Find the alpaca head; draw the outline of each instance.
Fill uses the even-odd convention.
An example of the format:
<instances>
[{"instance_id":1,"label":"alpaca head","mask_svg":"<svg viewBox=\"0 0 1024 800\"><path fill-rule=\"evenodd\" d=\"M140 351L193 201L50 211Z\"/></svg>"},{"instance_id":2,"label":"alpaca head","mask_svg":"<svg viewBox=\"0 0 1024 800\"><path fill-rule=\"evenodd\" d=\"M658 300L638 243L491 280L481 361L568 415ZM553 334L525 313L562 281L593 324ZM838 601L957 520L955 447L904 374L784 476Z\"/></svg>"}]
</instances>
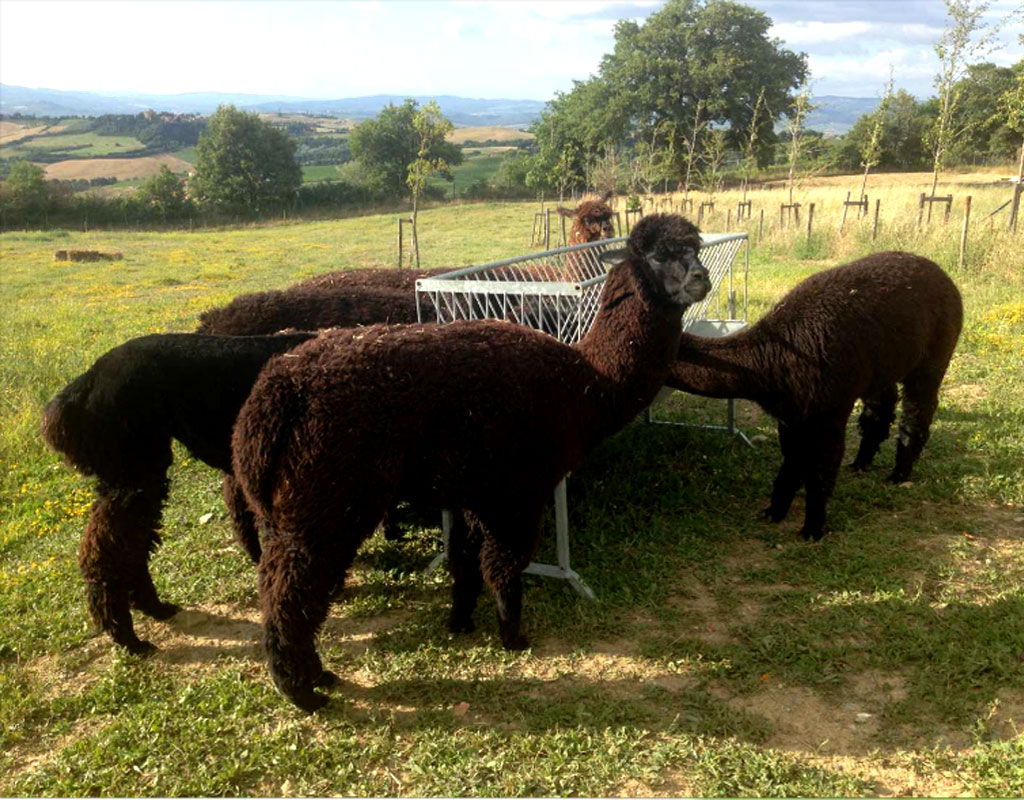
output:
<instances>
[{"instance_id":1,"label":"alpaca head","mask_svg":"<svg viewBox=\"0 0 1024 800\"><path fill-rule=\"evenodd\" d=\"M654 214L643 218L633 229L628 242L628 253L630 258L647 266L654 275L656 284L661 287L672 301L683 306L688 306L703 299L712 288L708 272L699 259L701 241L699 229L684 217L673 214Z\"/></svg>"},{"instance_id":2,"label":"alpaca head","mask_svg":"<svg viewBox=\"0 0 1024 800\"><path fill-rule=\"evenodd\" d=\"M602 199L582 201L574 210L560 207L556 210L560 215L569 217L573 219L569 237L569 244L579 244L614 237L615 233L613 222L614 212L607 203L609 195L605 195Z\"/></svg>"}]
</instances>

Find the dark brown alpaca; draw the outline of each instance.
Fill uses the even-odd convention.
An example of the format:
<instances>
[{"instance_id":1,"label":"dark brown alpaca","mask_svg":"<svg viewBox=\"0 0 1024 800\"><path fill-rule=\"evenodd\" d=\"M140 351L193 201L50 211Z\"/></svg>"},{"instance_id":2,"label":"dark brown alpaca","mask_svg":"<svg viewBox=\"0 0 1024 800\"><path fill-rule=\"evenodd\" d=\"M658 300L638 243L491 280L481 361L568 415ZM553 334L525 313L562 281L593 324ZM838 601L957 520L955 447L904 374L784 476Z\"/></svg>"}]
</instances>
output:
<instances>
[{"instance_id":1,"label":"dark brown alpaca","mask_svg":"<svg viewBox=\"0 0 1024 800\"><path fill-rule=\"evenodd\" d=\"M239 415L233 438L235 473L254 511L266 522L260 580L265 645L271 674L279 689L300 708L313 711L327 700L313 690L334 679L322 666L314 642L334 592L340 586L358 548L398 496L423 505L461 509L450 537L449 561L454 580L450 629L470 631L477 595L485 582L495 597L502 643L510 650L527 646L520 632L521 576L537 545L543 508L559 480L602 440L617 431L649 403L663 383L678 347L683 309L706 295L711 283L698 258L700 240L697 228L679 216L654 215L642 221L631 236L628 257L610 271L593 328L579 344L571 347L537 331L497 320L332 331L268 364Z\"/></svg>"},{"instance_id":2,"label":"dark brown alpaca","mask_svg":"<svg viewBox=\"0 0 1024 800\"><path fill-rule=\"evenodd\" d=\"M453 267L426 269L360 268L336 271L313 276L296 284L292 288L303 287L337 289L341 290L350 289L390 290L414 292L417 279L435 276L452 271Z\"/></svg>"},{"instance_id":3,"label":"dark brown alpaca","mask_svg":"<svg viewBox=\"0 0 1024 800\"><path fill-rule=\"evenodd\" d=\"M561 216L573 218L568 237L568 244L573 245L615 237L615 231L613 223L614 212L607 202L611 194L606 194L600 199L594 199L583 201L574 209L558 207L557 211Z\"/></svg>"},{"instance_id":4,"label":"dark brown alpaca","mask_svg":"<svg viewBox=\"0 0 1024 800\"><path fill-rule=\"evenodd\" d=\"M718 339L683 334L677 363L671 367L668 386L711 397L738 397L754 400L777 420L783 459L765 515L777 522L785 518L798 488L806 484L807 495L803 537L817 541L824 533L826 504L832 493L843 453L846 423L858 398L864 402L859 424L862 439L852 467L862 471L870 465L895 418L898 382L904 388L895 466L887 480L905 482L928 437L937 404L938 391L961 330L962 304L958 289L938 265L926 258L903 252L883 252L813 275L798 285L752 328Z\"/></svg>"},{"instance_id":5,"label":"dark brown alpaca","mask_svg":"<svg viewBox=\"0 0 1024 800\"><path fill-rule=\"evenodd\" d=\"M171 439L179 440L201 461L225 472L225 497L239 542L255 563L260 559L260 545L252 515L231 474L231 431L236 416L264 364L271 356L290 349L314 336L308 333L267 337L221 337L192 334L157 334L133 339L107 352L49 402L44 411L42 434L46 442L82 474L96 477L96 498L79 547L79 566L86 584L88 607L95 624L132 653L146 653L155 648L135 635L130 608L161 620L179 611L178 606L160 601L148 569L148 558L160 543L161 510L168 491L167 471L172 461Z\"/></svg>"},{"instance_id":6,"label":"dark brown alpaca","mask_svg":"<svg viewBox=\"0 0 1024 800\"><path fill-rule=\"evenodd\" d=\"M225 306L208 310L201 314L197 333L224 335L263 335L289 329L309 331L332 327L350 327L380 323L396 324L418 322L415 293L410 289L294 286L284 290L275 290L241 295ZM424 310L432 315L432 307Z\"/></svg>"}]
</instances>

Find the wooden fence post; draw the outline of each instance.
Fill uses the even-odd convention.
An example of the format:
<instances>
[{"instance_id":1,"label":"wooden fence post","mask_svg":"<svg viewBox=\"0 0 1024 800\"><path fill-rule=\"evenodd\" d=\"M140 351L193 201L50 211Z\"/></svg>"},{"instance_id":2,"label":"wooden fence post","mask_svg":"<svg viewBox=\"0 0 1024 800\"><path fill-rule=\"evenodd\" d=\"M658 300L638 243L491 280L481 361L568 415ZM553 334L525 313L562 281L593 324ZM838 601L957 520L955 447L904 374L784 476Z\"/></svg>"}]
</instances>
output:
<instances>
[{"instance_id":1,"label":"wooden fence post","mask_svg":"<svg viewBox=\"0 0 1024 800\"><path fill-rule=\"evenodd\" d=\"M841 218L840 229L840 233L844 232L845 223L850 199L851 192L847 192L846 200L843 205L843 210Z\"/></svg>"},{"instance_id":2,"label":"wooden fence post","mask_svg":"<svg viewBox=\"0 0 1024 800\"><path fill-rule=\"evenodd\" d=\"M925 203L925 193L921 192L919 198L919 207L917 221L917 229L920 230L921 228Z\"/></svg>"},{"instance_id":3,"label":"wooden fence post","mask_svg":"<svg viewBox=\"0 0 1024 800\"><path fill-rule=\"evenodd\" d=\"M545 250L550 250L550 229L551 209L545 209L544 232L544 246Z\"/></svg>"},{"instance_id":4,"label":"wooden fence post","mask_svg":"<svg viewBox=\"0 0 1024 800\"><path fill-rule=\"evenodd\" d=\"M962 270L965 264L966 249L972 197L968 195L965 199L964 217L960 241L959 262L959 266Z\"/></svg>"},{"instance_id":5,"label":"wooden fence post","mask_svg":"<svg viewBox=\"0 0 1024 800\"><path fill-rule=\"evenodd\" d=\"M807 225L807 243L809 246L811 239L812 227L815 205L814 203L810 203L808 208Z\"/></svg>"},{"instance_id":6,"label":"wooden fence post","mask_svg":"<svg viewBox=\"0 0 1024 800\"><path fill-rule=\"evenodd\" d=\"M875 208L872 227L871 240L875 241L876 239L878 227L880 204L880 199L876 198Z\"/></svg>"},{"instance_id":7,"label":"wooden fence post","mask_svg":"<svg viewBox=\"0 0 1024 800\"><path fill-rule=\"evenodd\" d=\"M760 210L760 217L758 233L758 244L760 244L763 238L764 214L764 209L763 206Z\"/></svg>"}]
</instances>

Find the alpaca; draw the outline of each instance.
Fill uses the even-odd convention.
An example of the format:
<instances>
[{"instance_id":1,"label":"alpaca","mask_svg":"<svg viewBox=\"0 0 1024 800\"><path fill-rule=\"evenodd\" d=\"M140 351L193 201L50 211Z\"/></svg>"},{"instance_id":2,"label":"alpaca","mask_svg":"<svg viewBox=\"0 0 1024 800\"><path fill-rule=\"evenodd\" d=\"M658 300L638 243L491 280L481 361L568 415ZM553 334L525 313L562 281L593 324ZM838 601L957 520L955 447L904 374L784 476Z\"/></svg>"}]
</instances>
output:
<instances>
[{"instance_id":1,"label":"alpaca","mask_svg":"<svg viewBox=\"0 0 1024 800\"><path fill-rule=\"evenodd\" d=\"M568 238L568 245L579 244L609 238L614 238L615 234L613 223L614 212L607 202L610 197L610 193L606 193L599 201L594 199L581 202L575 209L569 209L562 207L557 207L557 213L562 216L573 218Z\"/></svg>"},{"instance_id":2,"label":"alpaca","mask_svg":"<svg viewBox=\"0 0 1024 800\"><path fill-rule=\"evenodd\" d=\"M240 295L225 306L207 310L201 314L197 333L224 335L265 335L288 329L315 330L331 327L349 327L379 323L412 323L418 321L416 297L414 291L382 288L345 288L297 286L284 289ZM424 308L425 313L431 317L434 309Z\"/></svg>"},{"instance_id":3,"label":"alpaca","mask_svg":"<svg viewBox=\"0 0 1024 800\"><path fill-rule=\"evenodd\" d=\"M224 494L239 542L254 562L260 561L260 545L253 517L231 474L230 437L235 418L265 362L271 357L303 343L316 334L301 333L267 337L221 337L192 334L156 334L135 338L107 352L46 405L41 430L45 442L81 474L97 477L96 496L79 549L79 565L87 587L87 604L95 625L132 653L144 654L156 648L134 634L130 607L160 620L173 616L180 608L160 600L147 567L149 556L159 544L160 513L168 492L167 471L172 461L171 439L178 439L196 458L225 473Z\"/></svg>"},{"instance_id":4,"label":"alpaca","mask_svg":"<svg viewBox=\"0 0 1024 800\"><path fill-rule=\"evenodd\" d=\"M699 261L700 238L697 228L679 216L653 215L638 225L629 242L628 255L609 272L595 323L583 341L570 347L540 332L504 321L490 320L330 331L267 365L240 412L233 436L235 474L253 510L264 524L264 550L259 569L265 646L271 675L284 696L309 712L327 702L315 689L337 679L323 668L313 642L335 590L340 587L356 552L397 496L458 510L449 543L449 564L454 578L450 630L470 631L476 599L485 582L496 599L501 643L510 650L528 646L520 631L522 574L538 542L543 508L557 483L606 437L616 432L651 401L663 383L678 348L683 310L711 290L708 274Z\"/></svg>"},{"instance_id":5,"label":"alpaca","mask_svg":"<svg viewBox=\"0 0 1024 800\"><path fill-rule=\"evenodd\" d=\"M905 252L882 252L812 275L787 294L752 328L718 339L684 334L666 385L705 396L746 398L755 401L777 420L783 459L765 515L775 523L784 519L801 484L807 491L803 538L818 541L824 533L826 503L831 495L843 454L845 427L857 399L862 399L859 449L851 468L867 470L896 417L897 383L903 384L902 407L895 466L887 480L897 483L909 480L913 465L926 442L937 405L938 391L962 327L962 303L958 289L937 263Z\"/></svg>"},{"instance_id":6,"label":"alpaca","mask_svg":"<svg viewBox=\"0 0 1024 800\"><path fill-rule=\"evenodd\" d=\"M414 292L417 279L432 277L452 271L451 267L427 269L362 268L334 271L313 276L289 288L305 287L310 288L392 290Z\"/></svg>"}]
</instances>

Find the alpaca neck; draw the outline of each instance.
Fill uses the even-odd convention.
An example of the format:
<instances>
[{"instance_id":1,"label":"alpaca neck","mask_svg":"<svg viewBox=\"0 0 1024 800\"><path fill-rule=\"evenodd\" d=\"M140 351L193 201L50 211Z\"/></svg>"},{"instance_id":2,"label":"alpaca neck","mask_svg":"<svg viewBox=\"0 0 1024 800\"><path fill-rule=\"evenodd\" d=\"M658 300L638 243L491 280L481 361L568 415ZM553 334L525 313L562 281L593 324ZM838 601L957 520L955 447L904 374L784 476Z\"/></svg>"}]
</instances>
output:
<instances>
[{"instance_id":1,"label":"alpaca neck","mask_svg":"<svg viewBox=\"0 0 1024 800\"><path fill-rule=\"evenodd\" d=\"M587 387L587 401L583 424L602 436L619 429L648 405L665 381L669 365L674 359L681 331L681 309L658 294L628 261L615 267L607 277L596 318L588 334L575 347L596 374L594 384Z\"/></svg>"},{"instance_id":2,"label":"alpaca neck","mask_svg":"<svg viewBox=\"0 0 1024 800\"><path fill-rule=\"evenodd\" d=\"M684 333L680 340L677 360L671 365L666 384L674 388L703 396L719 398L744 398L759 401L769 390L767 378L770 374L768 361L754 332L757 328L720 338L706 337Z\"/></svg>"}]
</instances>

